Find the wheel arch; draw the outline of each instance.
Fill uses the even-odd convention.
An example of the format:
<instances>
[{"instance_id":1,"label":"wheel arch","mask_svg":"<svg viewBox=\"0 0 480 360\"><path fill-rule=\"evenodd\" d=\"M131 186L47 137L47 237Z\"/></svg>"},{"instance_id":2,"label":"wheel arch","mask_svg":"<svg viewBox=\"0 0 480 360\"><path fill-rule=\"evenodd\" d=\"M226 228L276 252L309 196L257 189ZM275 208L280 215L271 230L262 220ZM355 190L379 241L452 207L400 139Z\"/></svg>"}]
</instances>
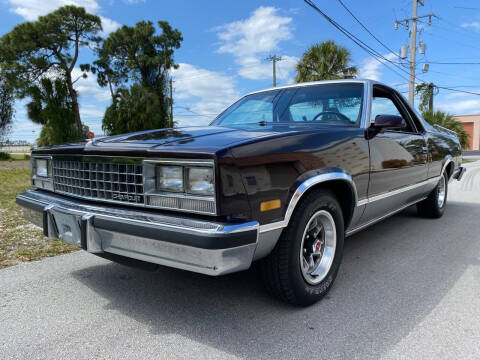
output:
<instances>
[{"instance_id":1,"label":"wheel arch","mask_svg":"<svg viewBox=\"0 0 480 360\"><path fill-rule=\"evenodd\" d=\"M448 180L450 180L454 172L455 166L455 164L451 156L448 156L444 161L444 163L442 167L442 171L440 175L441 176L444 174L442 173L446 173L448 177Z\"/></svg>"},{"instance_id":2,"label":"wheel arch","mask_svg":"<svg viewBox=\"0 0 480 360\"><path fill-rule=\"evenodd\" d=\"M356 187L351 175L343 169L337 168L327 168L312 172L309 177L303 176L301 180L297 181L288 204L285 215L285 226L287 226L297 206L305 196L307 194L317 189L329 189L336 197L340 204L344 218L345 228L347 228L352 218L354 210L357 204L358 199Z\"/></svg>"}]
</instances>

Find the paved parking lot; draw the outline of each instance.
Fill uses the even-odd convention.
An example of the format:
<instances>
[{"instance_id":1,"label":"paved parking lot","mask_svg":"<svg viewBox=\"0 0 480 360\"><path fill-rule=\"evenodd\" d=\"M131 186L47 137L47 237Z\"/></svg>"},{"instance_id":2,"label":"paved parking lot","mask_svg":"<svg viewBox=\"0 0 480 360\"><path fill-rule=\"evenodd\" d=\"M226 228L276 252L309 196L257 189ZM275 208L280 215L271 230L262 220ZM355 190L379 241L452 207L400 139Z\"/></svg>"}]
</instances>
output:
<instances>
[{"instance_id":1,"label":"paved parking lot","mask_svg":"<svg viewBox=\"0 0 480 360\"><path fill-rule=\"evenodd\" d=\"M269 297L263 289L255 270L218 278L214 278L165 268L155 274L129 268L80 252L20 265L0 271L0 359L88 359L97 358L120 359L235 359L239 358L318 359L480 359L480 162L468 163L468 171L461 183L451 183L448 208L442 220L419 219L413 207L348 239L345 246L345 257L335 287L321 303L305 309L292 308Z\"/></svg>"}]
</instances>

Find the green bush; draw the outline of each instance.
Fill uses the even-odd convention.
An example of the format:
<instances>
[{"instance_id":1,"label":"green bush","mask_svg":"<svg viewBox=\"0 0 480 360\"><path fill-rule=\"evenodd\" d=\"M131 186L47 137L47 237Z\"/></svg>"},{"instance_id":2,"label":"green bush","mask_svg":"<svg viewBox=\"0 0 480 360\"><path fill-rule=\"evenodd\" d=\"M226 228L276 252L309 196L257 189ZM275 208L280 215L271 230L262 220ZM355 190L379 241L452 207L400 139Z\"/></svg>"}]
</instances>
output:
<instances>
[{"instance_id":1,"label":"green bush","mask_svg":"<svg viewBox=\"0 0 480 360\"><path fill-rule=\"evenodd\" d=\"M107 108L103 120L102 127L107 135L115 135L138 131L165 128L169 126L169 121L167 109L163 98L165 94L160 94L147 87L144 87L139 84L133 84L130 89L121 88L117 90L115 102Z\"/></svg>"},{"instance_id":2,"label":"green bush","mask_svg":"<svg viewBox=\"0 0 480 360\"><path fill-rule=\"evenodd\" d=\"M9 153L1 152L0 153L0 160L8 160L12 159L10 154Z\"/></svg>"}]
</instances>

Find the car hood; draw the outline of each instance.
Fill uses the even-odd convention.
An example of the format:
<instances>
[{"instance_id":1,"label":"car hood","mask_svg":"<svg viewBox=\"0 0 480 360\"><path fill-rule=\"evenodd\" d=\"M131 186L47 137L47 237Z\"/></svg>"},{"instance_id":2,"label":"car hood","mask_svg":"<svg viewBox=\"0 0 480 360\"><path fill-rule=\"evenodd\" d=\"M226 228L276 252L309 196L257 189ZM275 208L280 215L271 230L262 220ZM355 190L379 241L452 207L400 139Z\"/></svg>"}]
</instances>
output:
<instances>
[{"instance_id":1,"label":"car hood","mask_svg":"<svg viewBox=\"0 0 480 360\"><path fill-rule=\"evenodd\" d=\"M58 153L103 155L109 153L116 155L158 156L158 153L197 153L212 154L239 144L254 141L261 138L278 136L282 132L267 130L248 131L224 127L205 126L203 127L183 127L167 129L161 129L125 134L97 139L85 143L69 144L47 148L38 148L35 153Z\"/></svg>"}]
</instances>

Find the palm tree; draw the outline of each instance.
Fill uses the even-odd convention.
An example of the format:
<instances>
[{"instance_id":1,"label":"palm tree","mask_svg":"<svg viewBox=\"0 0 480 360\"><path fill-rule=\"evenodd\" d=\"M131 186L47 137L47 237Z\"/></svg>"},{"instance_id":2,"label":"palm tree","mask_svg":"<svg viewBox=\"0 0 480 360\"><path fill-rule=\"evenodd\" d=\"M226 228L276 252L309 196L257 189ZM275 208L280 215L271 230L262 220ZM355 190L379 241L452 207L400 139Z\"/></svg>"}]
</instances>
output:
<instances>
[{"instance_id":1,"label":"palm tree","mask_svg":"<svg viewBox=\"0 0 480 360\"><path fill-rule=\"evenodd\" d=\"M337 44L333 41L330 40L315 44L307 50L297 64L296 69L297 71L296 82L301 82L323 80L351 78L355 77L357 73L357 67L351 66L351 55L348 49Z\"/></svg>"},{"instance_id":2,"label":"palm tree","mask_svg":"<svg viewBox=\"0 0 480 360\"><path fill-rule=\"evenodd\" d=\"M462 124L458 121L451 115L447 113L440 111L428 110L422 113L423 118L430 124L435 125L436 124L456 132L458 138L463 148L469 148L469 137Z\"/></svg>"}]
</instances>

